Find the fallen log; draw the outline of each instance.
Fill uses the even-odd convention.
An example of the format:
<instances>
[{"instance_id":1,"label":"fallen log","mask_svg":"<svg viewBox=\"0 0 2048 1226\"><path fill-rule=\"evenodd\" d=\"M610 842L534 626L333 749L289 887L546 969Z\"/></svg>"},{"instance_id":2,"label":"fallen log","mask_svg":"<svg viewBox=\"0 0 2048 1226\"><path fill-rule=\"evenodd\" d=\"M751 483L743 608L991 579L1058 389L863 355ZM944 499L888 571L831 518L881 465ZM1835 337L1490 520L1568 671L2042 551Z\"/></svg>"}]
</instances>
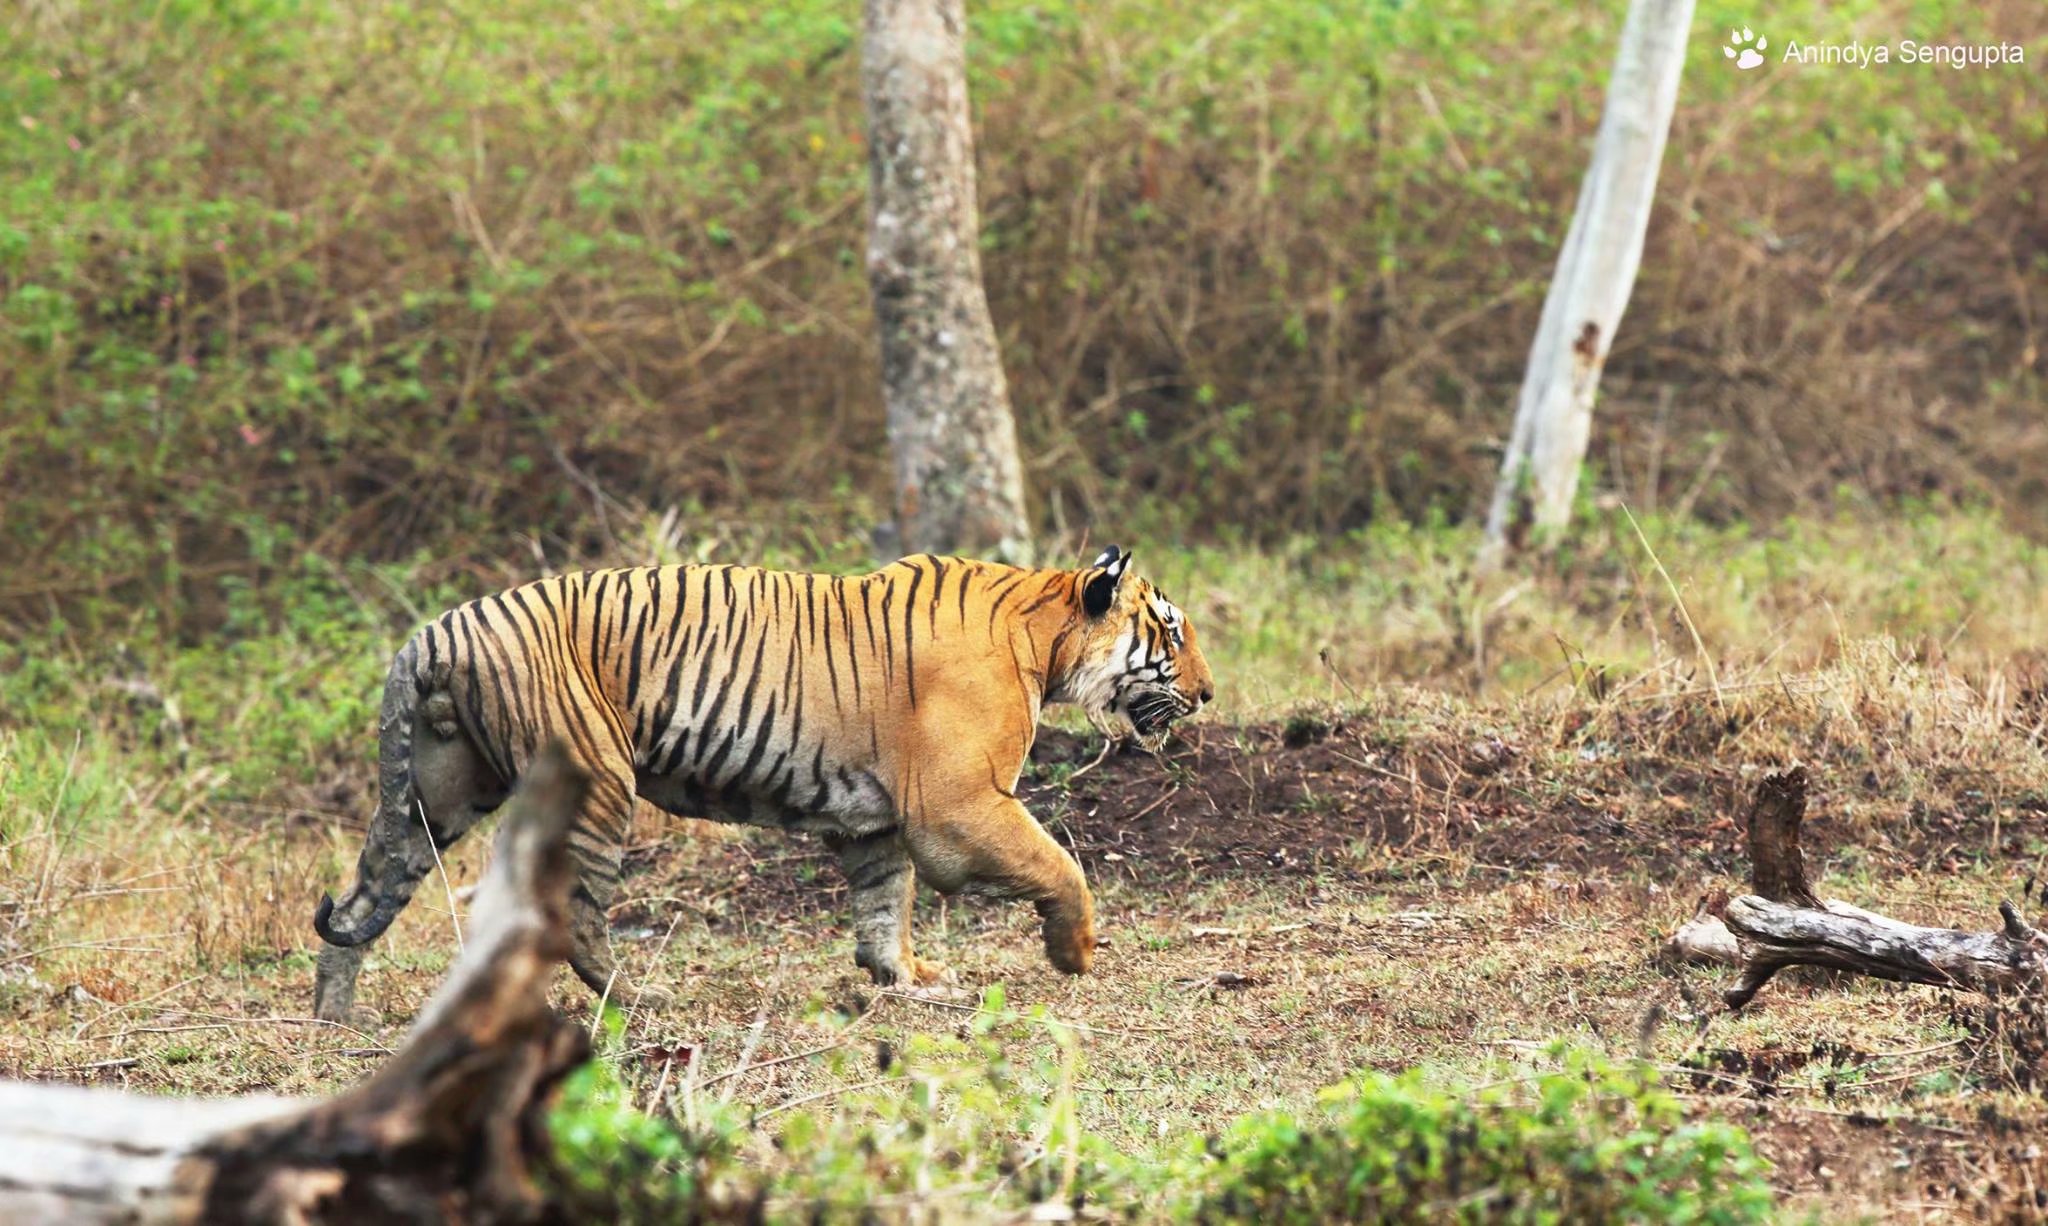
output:
<instances>
[{"instance_id":1,"label":"fallen log","mask_svg":"<svg viewBox=\"0 0 2048 1226\"><path fill-rule=\"evenodd\" d=\"M566 835L588 781L556 745L536 757L507 808L497 848L472 912L465 952L415 1023L403 1048L367 1082L329 1101L264 1098L178 1100L67 1086L0 1082L0 1222L528 1222L552 1216L531 1175L547 1153L545 1113L556 1084L589 1055L586 1034L548 1008L547 989L568 948L566 913L572 874Z\"/></svg>"},{"instance_id":2,"label":"fallen log","mask_svg":"<svg viewBox=\"0 0 2048 1226\"><path fill-rule=\"evenodd\" d=\"M1998 904L2003 923L1998 930L1977 932L1916 926L1836 900L1819 900L1808 883L1799 836L1806 811L1807 777L1803 767L1795 767L1760 780L1744 825L1752 868L1752 893L1708 903L1670 940L1666 951L1682 959L1734 965L1739 980L1722 994L1730 1010L1742 1009L1771 978L1787 967L1809 965L1900 982L1966 989L1990 994L2039 989L2048 978L2048 935L2026 923L2009 899Z\"/></svg>"},{"instance_id":3,"label":"fallen log","mask_svg":"<svg viewBox=\"0 0 2048 1226\"><path fill-rule=\"evenodd\" d=\"M1730 1009L1741 1009L1780 969L1807 964L1897 981L1973 990L1989 994L2039 987L2042 981L2048 938L2022 920L2009 900L1998 905L2004 924L2002 930L1977 932L1915 926L1847 906L1830 905L1824 910L1796 908L1747 894L1731 900L1724 918L1743 954L1738 983L1723 994Z\"/></svg>"}]
</instances>

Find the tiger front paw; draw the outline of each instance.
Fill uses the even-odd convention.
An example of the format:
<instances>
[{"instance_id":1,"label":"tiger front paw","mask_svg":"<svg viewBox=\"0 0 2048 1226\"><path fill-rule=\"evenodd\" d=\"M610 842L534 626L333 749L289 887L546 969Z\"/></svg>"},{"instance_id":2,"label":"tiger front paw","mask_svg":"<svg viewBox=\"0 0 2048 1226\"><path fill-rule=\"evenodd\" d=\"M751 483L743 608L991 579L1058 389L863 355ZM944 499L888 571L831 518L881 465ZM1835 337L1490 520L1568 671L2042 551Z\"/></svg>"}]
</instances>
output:
<instances>
[{"instance_id":1,"label":"tiger front paw","mask_svg":"<svg viewBox=\"0 0 2048 1226\"><path fill-rule=\"evenodd\" d=\"M1044 944L1048 960L1058 971L1073 975L1087 974L1091 968L1096 941L1091 910L1080 908L1042 907Z\"/></svg>"}]
</instances>

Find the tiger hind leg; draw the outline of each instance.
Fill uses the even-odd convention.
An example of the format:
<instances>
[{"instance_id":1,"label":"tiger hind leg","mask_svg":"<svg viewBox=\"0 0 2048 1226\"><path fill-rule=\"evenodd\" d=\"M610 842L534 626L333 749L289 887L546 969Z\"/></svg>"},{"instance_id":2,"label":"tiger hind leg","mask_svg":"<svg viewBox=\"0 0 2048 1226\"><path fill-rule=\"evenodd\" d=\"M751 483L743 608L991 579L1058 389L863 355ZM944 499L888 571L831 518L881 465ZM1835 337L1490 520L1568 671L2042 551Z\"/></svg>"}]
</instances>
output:
<instances>
[{"instance_id":1,"label":"tiger hind leg","mask_svg":"<svg viewBox=\"0 0 2048 1226\"><path fill-rule=\"evenodd\" d=\"M828 837L826 841L835 851L849 884L856 937L855 960L878 986L931 984L945 974L943 965L918 958L912 950L911 927L916 874L899 831L857 838Z\"/></svg>"},{"instance_id":2,"label":"tiger hind leg","mask_svg":"<svg viewBox=\"0 0 2048 1226\"><path fill-rule=\"evenodd\" d=\"M345 1025L374 1025L382 1022L382 1015L373 1009L355 1002L356 986L367 951L367 946L343 947L323 943L317 956L314 1013L315 1019Z\"/></svg>"}]
</instances>

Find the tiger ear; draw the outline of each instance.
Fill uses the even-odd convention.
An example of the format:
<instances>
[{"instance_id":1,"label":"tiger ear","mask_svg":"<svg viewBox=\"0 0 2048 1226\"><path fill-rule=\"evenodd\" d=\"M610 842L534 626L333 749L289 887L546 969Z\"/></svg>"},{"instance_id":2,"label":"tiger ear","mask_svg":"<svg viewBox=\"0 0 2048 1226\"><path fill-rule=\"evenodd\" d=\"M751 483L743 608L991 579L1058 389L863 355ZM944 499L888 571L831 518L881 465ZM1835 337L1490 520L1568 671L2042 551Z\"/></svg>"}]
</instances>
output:
<instances>
[{"instance_id":1,"label":"tiger ear","mask_svg":"<svg viewBox=\"0 0 2048 1226\"><path fill-rule=\"evenodd\" d=\"M1113 545L1105 549L1091 568L1094 572L1084 583L1082 598L1083 610L1091 617L1100 618L1112 608L1132 555Z\"/></svg>"}]
</instances>

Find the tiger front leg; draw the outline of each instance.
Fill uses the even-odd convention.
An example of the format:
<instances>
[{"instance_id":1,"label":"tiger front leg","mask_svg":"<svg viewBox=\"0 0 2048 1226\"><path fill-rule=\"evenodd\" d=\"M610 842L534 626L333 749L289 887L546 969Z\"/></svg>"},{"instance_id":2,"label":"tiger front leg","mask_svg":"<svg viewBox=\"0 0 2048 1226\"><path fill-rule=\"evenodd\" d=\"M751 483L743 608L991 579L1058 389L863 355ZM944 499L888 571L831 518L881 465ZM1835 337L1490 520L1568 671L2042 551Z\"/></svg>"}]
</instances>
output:
<instances>
[{"instance_id":1,"label":"tiger front leg","mask_svg":"<svg viewBox=\"0 0 2048 1226\"><path fill-rule=\"evenodd\" d=\"M621 976L610 941L609 910L621 887L624 840L631 818L634 794L617 761L594 768L590 792L571 833L569 850L578 875L571 893L567 917L571 948L568 957L570 968L599 999L650 1012L664 1011L674 1006L676 996L668 988Z\"/></svg>"},{"instance_id":2,"label":"tiger front leg","mask_svg":"<svg viewBox=\"0 0 2048 1226\"><path fill-rule=\"evenodd\" d=\"M849 884L857 943L855 960L879 986L932 984L946 972L943 965L918 958L912 950L911 925L916 873L899 831L857 838L829 837L827 841L837 854Z\"/></svg>"},{"instance_id":3,"label":"tiger front leg","mask_svg":"<svg viewBox=\"0 0 2048 1226\"><path fill-rule=\"evenodd\" d=\"M1013 796L993 792L928 814L906 826L905 839L917 870L941 892L972 891L1032 900L1041 919L1046 954L1053 967L1067 974L1085 974L1091 969L1096 941L1092 897L1080 866Z\"/></svg>"}]
</instances>

